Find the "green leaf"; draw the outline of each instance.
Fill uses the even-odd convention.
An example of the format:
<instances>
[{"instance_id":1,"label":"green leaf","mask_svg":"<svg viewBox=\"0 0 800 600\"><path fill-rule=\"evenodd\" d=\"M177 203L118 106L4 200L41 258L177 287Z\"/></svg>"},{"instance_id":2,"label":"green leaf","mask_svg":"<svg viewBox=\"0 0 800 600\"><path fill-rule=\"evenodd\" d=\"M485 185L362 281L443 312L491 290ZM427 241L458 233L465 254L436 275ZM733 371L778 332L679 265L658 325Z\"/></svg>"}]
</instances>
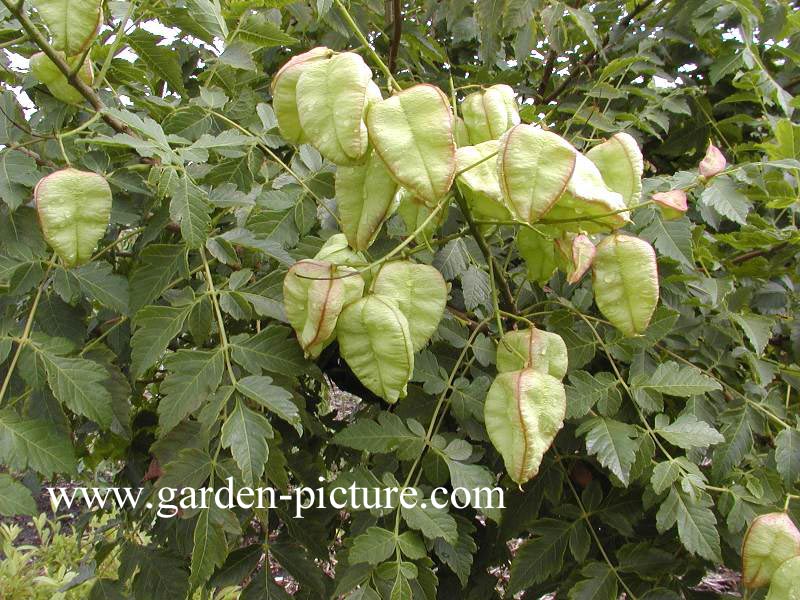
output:
<instances>
[{"instance_id":1,"label":"green leaf","mask_svg":"<svg viewBox=\"0 0 800 600\"><path fill-rule=\"evenodd\" d=\"M457 517L458 537L455 543L450 543L441 537L434 539L434 549L437 555L457 576L463 587L467 585L473 562L473 556L478 549L474 538L475 526L463 518Z\"/></svg>"},{"instance_id":2,"label":"green leaf","mask_svg":"<svg viewBox=\"0 0 800 600\"><path fill-rule=\"evenodd\" d=\"M492 290L488 274L474 265L470 265L461 275L465 306L471 311L473 311L480 306L490 307L492 302Z\"/></svg>"},{"instance_id":3,"label":"green leaf","mask_svg":"<svg viewBox=\"0 0 800 600\"><path fill-rule=\"evenodd\" d=\"M154 244L145 248L139 256L139 262L130 275L130 310L133 315L141 308L159 297L169 284L185 261L186 253L185 247L180 245Z\"/></svg>"},{"instance_id":4,"label":"green leaf","mask_svg":"<svg viewBox=\"0 0 800 600\"><path fill-rule=\"evenodd\" d=\"M640 232L641 237L651 242L660 253L689 267L694 266L694 258L691 231L691 222L687 219L665 221L659 218L654 218L650 225Z\"/></svg>"},{"instance_id":5,"label":"green leaf","mask_svg":"<svg viewBox=\"0 0 800 600\"><path fill-rule=\"evenodd\" d=\"M261 13L248 13L243 18L236 35L240 39L261 48L265 48L277 46L288 46L296 44L298 40L282 31L277 25L267 19L265 15Z\"/></svg>"},{"instance_id":6,"label":"green leaf","mask_svg":"<svg viewBox=\"0 0 800 600\"><path fill-rule=\"evenodd\" d=\"M210 227L210 208L206 193L189 179L188 175L183 175L171 188L170 215L172 219L180 224L182 236L188 247L193 249L201 247L206 241Z\"/></svg>"},{"instance_id":7,"label":"green leaf","mask_svg":"<svg viewBox=\"0 0 800 600\"><path fill-rule=\"evenodd\" d=\"M225 39L228 35L228 29L225 21L222 15L219 0L187 0L186 5L193 19L208 32L219 38Z\"/></svg>"},{"instance_id":8,"label":"green leaf","mask_svg":"<svg viewBox=\"0 0 800 600\"><path fill-rule=\"evenodd\" d=\"M20 515L34 516L37 512L36 504L29 490L24 486L13 479L10 475L4 474L0 474L0 514L9 517Z\"/></svg>"},{"instance_id":9,"label":"green leaf","mask_svg":"<svg viewBox=\"0 0 800 600\"><path fill-rule=\"evenodd\" d=\"M12 469L21 470L31 468L48 478L56 473L70 474L75 472L76 462L74 451L70 439L56 429L52 423L36 419L23 419L9 409L2 409L0 413L0 461Z\"/></svg>"},{"instance_id":10,"label":"green leaf","mask_svg":"<svg viewBox=\"0 0 800 600\"><path fill-rule=\"evenodd\" d=\"M181 489L185 487L196 488L200 487L211 474L212 464L211 458L205 450L197 448L185 448L180 451L175 459L163 466L164 473L158 481L159 488L174 488Z\"/></svg>"},{"instance_id":11,"label":"green leaf","mask_svg":"<svg viewBox=\"0 0 800 600\"><path fill-rule=\"evenodd\" d=\"M231 343L233 360L239 364L252 374L260 375L262 371L266 371L281 374L299 375L308 369L309 363L305 360L301 349L287 328L275 325L270 325L255 335L251 336L242 335L232 338Z\"/></svg>"},{"instance_id":12,"label":"green leaf","mask_svg":"<svg viewBox=\"0 0 800 600\"><path fill-rule=\"evenodd\" d=\"M653 470L651 478L651 484L655 493L660 494L671 487L681 476L681 471L677 462L670 460L664 462L658 463Z\"/></svg>"},{"instance_id":13,"label":"green leaf","mask_svg":"<svg viewBox=\"0 0 800 600\"><path fill-rule=\"evenodd\" d=\"M552 519L542 519L531 524L531 529L536 537L525 542L519 549L511 564L511 575L508 586L507 594L515 594L533 585L547 580L560 572L563 566L564 556L573 524L563 521Z\"/></svg>"},{"instance_id":14,"label":"green leaf","mask_svg":"<svg viewBox=\"0 0 800 600\"><path fill-rule=\"evenodd\" d=\"M100 365L92 361L80 358L70 358L58 356L45 352L40 352L39 355L45 367L49 386L56 398L73 412L87 417L104 427L110 426L113 418L111 394L104 385L109 377L108 371Z\"/></svg>"},{"instance_id":15,"label":"green leaf","mask_svg":"<svg viewBox=\"0 0 800 600\"><path fill-rule=\"evenodd\" d=\"M748 338L755 351L758 356L762 356L767 345L772 335L772 328L775 323L774 318L750 313L749 314L733 313L730 316L742 329Z\"/></svg>"},{"instance_id":16,"label":"green leaf","mask_svg":"<svg viewBox=\"0 0 800 600\"><path fill-rule=\"evenodd\" d=\"M696 416L691 414L680 415L672 424L658 427L655 431L670 443L684 449L690 449L695 447L704 448L726 441L724 437L715 429L703 421L698 420ZM657 417L656 421L658 425L659 418Z\"/></svg>"},{"instance_id":17,"label":"green leaf","mask_svg":"<svg viewBox=\"0 0 800 600\"><path fill-rule=\"evenodd\" d=\"M627 486L629 482L630 471L635 459L636 450L638 446L636 439L637 435L636 428L631 425L611 419L597 417L584 422L577 430L577 435L586 435L586 447L589 454L596 455L601 464L612 471L623 484Z\"/></svg>"},{"instance_id":18,"label":"green leaf","mask_svg":"<svg viewBox=\"0 0 800 600\"><path fill-rule=\"evenodd\" d=\"M249 398L257 402L281 418L294 426L298 428L300 419L297 405L292 402L292 394L286 390L272 384L272 378L267 376L250 376L237 380L236 389Z\"/></svg>"},{"instance_id":19,"label":"green leaf","mask_svg":"<svg viewBox=\"0 0 800 600\"><path fill-rule=\"evenodd\" d=\"M778 433L775 439L776 450L775 456L777 465L777 469L783 478L788 487L792 485L800 478L800 431L793 429L784 429Z\"/></svg>"},{"instance_id":20,"label":"green leaf","mask_svg":"<svg viewBox=\"0 0 800 600\"><path fill-rule=\"evenodd\" d=\"M375 565L381 563L395 553L397 542L394 532L378 527L370 527L366 532L356 537L350 550L349 555L349 563L354 564L365 562Z\"/></svg>"},{"instance_id":21,"label":"green leaf","mask_svg":"<svg viewBox=\"0 0 800 600\"><path fill-rule=\"evenodd\" d=\"M618 585L616 573L606 563L592 562L587 565L581 570L581 574L586 577L571 588L568 596L569 600L617 600L618 596Z\"/></svg>"},{"instance_id":22,"label":"green leaf","mask_svg":"<svg viewBox=\"0 0 800 600\"><path fill-rule=\"evenodd\" d=\"M178 61L178 55L168 47L157 45L163 39L142 29L138 29L126 37L126 41L147 66L161 79L165 80L174 91L185 94L181 67Z\"/></svg>"},{"instance_id":23,"label":"green leaf","mask_svg":"<svg viewBox=\"0 0 800 600\"><path fill-rule=\"evenodd\" d=\"M721 389L721 385L713 379L705 375L697 368L689 365L682 366L672 360L660 364L649 377L643 374L634 378L633 386L641 389L652 390L667 395L681 397L690 397Z\"/></svg>"},{"instance_id":24,"label":"green leaf","mask_svg":"<svg viewBox=\"0 0 800 600\"><path fill-rule=\"evenodd\" d=\"M733 180L729 176L719 175L714 177L709 185L702 193L700 199L703 204L714 209L721 215L741 225L746 224L748 215L752 208L752 204L737 188Z\"/></svg>"},{"instance_id":25,"label":"green leaf","mask_svg":"<svg viewBox=\"0 0 800 600\"><path fill-rule=\"evenodd\" d=\"M374 453L387 453L396 451L402 445L404 452L410 446L414 449L421 449L423 442L422 438L412 433L397 415L383 411L378 416L378 421L362 418L336 433L332 439L332 443L362 451Z\"/></svg>"},{"instance_id":26,"label":"green leaf","mask_svg":"<svg viewBox=\"0 0 800 600\"><path fill-rule=\"evenodd\" d=\"M191 309L191 305L179 307L157 306L148 306L137 312L134 323L138 326L131 340L132 354L132 364L131 369L133 377L137 379L143 375L149 368L158 362L169 344L182 330Z\"/></svg>"},{"instance_id":27,"label":"green leaf","mask_svg":"<svg viewBox=\"0 0 800 600\"><path fill-rule=\"evenodd\" d=\"M673 488L659 509L657 516L657 523L659 531L663 533L677 523L679 536L684 546L689 552L716 563L721 563L720 539L716 527L716 519L709 507L710 502L698 499L694 500Z\"/></svg>"},{"instance_id":28,"label":"green leaf","mask_svg":"<svg viewBox=\"0 0 800 600\"><path fill-rule=\"evenodd\" d=\"M161 399L158 407L160 432L162 436L176 426L179 422L206 402L216 390L221 381L224 368L224 354L220 347L213 351L181 350L168 356L163 363L168 373L161 386L160 391L165 397Z\"/></svg>"},{"instance_id":29,"label":"green leaf","mask_svg":"<svg viewBox=\"0 0 800 600\"><path fill-rule=\"evenodd\" d=\"M218 509L210 508L201 510L195 526L193 538L193 548L191 558L191 566L190 585L194 588L201 586L210 578L216 568L221 567L227 555L227 546L224 532L221 525L212 521L211 512Z\"/></svg>"},{"instance_id":30,"label":"green leaf","mask_svg":"<svg viewBox=\"0 0 800 600\"><path fill-rule=\"evenodd\" d=\"M243 474L244 479L247 484L253 486L259 481L264 470L268 458L269 448L266 440L273 437L273 431L266 418L250 409L237 399L235 408L226 420L222 428L221 442L224 447L229 448L236 462Z\"/></svg>"},{"instance_id":31,"label":"green leaf","mask_svg":"<svg viewBox=\"0 0 800 600\"><path fill-rule=\"evenodd\" d=\"M408 526L421 532L426 538L431 539L441 538L450 543L455 543L458 538L458 529L455 519L449 514L445 508L436 508L429 501L418 498L418 502L412 507L401 506L401 513Z\"/></svg>"},{"instance_id":32,"label":"green leaf","mask_svg":"<svg viewBox=\"0 0 800 600\"><path fill-rule=\"evenodd\" d=\"M129 305L129 291L128 280L124 277L113 272L110 264L103 261L94 261L72 270L71 274L77 279L83 292L103 305L124 315L128 315Z\"/></svg>"}]
</instances>

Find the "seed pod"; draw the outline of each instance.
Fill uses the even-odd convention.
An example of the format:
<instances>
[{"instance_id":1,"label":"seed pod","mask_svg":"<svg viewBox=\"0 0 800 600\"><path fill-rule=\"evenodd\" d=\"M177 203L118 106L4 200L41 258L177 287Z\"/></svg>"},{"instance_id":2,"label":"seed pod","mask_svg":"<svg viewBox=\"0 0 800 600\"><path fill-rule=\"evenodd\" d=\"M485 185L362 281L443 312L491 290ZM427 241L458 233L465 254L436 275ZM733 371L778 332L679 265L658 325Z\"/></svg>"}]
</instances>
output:
<instances>
[{"instance_id":1,"label":"seed pod","mask_svg":"<svg viewBox=\"0 0 800 600\"><path fill-rule=\"evenodd\" d=\"M343 277L350 270L340 268L329 262L317 260L304 260L298 262L289 269L284 280L283 291L285 312L307 357L315 358L334 337L334 330L339 316L345 306L361 297L364 283L359 274Z\"/></svg>"},{"instance_id":2,"label":"seed pod","mask_svg":"<svg viewBox=\"0 0 800 600\"><path fill-rule=\"evenodd\" d=\"M273 99L273 109L275 113L281 135L288 141L292 143L298 143L305 141L298 113L296 87L301 74L314 63L329 59L334 52L326 47L316 47L302 54L293 57L285 64L281 68L274 77L271 84L271 91Z\"/></svg>"},{"instance_id":3,"label":"seed pod","mask_svg":"<svg viewBox=\"0 0 800 600\"><path fill-rule=\"evenodd\" d=\"M507 206L519 220L533 224L549 211L562 194L571 178L576 162L576 151L567 141L555 134L527 124L521 124L512 128L500 139L497 166L500 185Z\"/></svg>"},{"instance_id":4,"label":"seed pod","mask_svg":"<svg viewBox=\"0 0 800 600\"><path fill-rule=\"evenodd\" d=\"M332 56L331 60L315 61L301 72L296 88L297 109L303 133L325 158L339 165L352 165L362 162L368 149L368 135L364 117L370 102L380 101L380 92L371 80L371 71L358 54L347 52Z\"/></svg>"},{"instance_id":5,"label":"seed pod","mask_svg":"<svg viewBox=\"0 0 800 600\"><path fill-rule=\"evenodd\" d=\"M432 210L422 199L417 198L408 190L404 188L400 188L397 195L398 204L397 212L405 225L407 235L409 235L424 223L430 215ZM417 236L417 241L421 243L430 244L434 234L446 219L448 211L446 206L431 220Z\"/></svg>"},{"instance_id":6,"label":"seed pod","mask_svg":"<svg viewBox=\"0 0 800 600\"><path fill-rule=\"evenodd\" d=\"M722 172L726 167L727 163L725 158L719 149L712 144L709 144L707 151L699 166L700 175L706 178L710 178Z\"/></svg>"},{"instance_id":7,"label":"seed pod","mask_svg":"<svg viewBox=\"0 0 800 600\"><path fill-rule=\"evenodd\" d=\"M596 166L582 154L577 153L574 171L566 187L565 191L546 215L545 221L565 231L583 231L594 233L615 229L623 226L629 221L628 212L623 212L626 208L621 195L609 189L606 185ZM592 216L592 220L576 220Z\"/></svg>"},{"instance_id":8,"label":"seed pod","mask_svg":"<svg viewBox=\"0 0 800 600\"><path fill-rule=\"evenodd\" d=\"M112 192L105 178L95 173L66 168L55 172L40 180L34 189L34 200L44 238L66 265L72 267L89 261L96 246L108 227L112 204Z\"/></svg>"},{"instance_id":9,"label":"seed pod","mask_svg":"<svg viewBox=\"0 0 800 600\"><path fill-rule=\"evenodd\" d=\"M457 179L457 184L470 209L476 217L491 220L510 220L512 216L504 201L497 174L496 164L493 155L497 154L499 144L494 139L477 145L458 148L456 155L458 173L462 172Z\"/></svg>"},{"instance_id":10,"label":"seed pod","mask_svg":"<svg viewBox=\"0 0 800 600\"><path fill-rule=\"evenodd\" d=\"M52 35L52 44L55 49L64 52L69 56L75 56L83 53L93 41L102 17L102 0L33 0L32 4Z\"/></svg>"},{"instance_id":11,"label":"seed pod","mask_svg":"<svg viewBox=\"0 0 800 600\"><path fill-rule=\"evenodd\" d=\"M438 270L432 266L405 261L387 262L381 267L373 282L373 292L394 301L407 319L413 352L417 352L425 346L437 328L443 314L447 299L447 285Z\"/></svg>"},{"instance_id":12,"label":"seed pod","mask_svg":"<svg viewBox=\"0 0 800 600\"><path fill-rule=\"evenodd\" d=\"M529 280L544 284L551 278L556 268L555 254L554 250L555 246L553 239L543 236L539 232L521 226L517 235L516 242L517 248L520 254L525 261L527 268L527 275Z\"/></svg>"},{"instance_id":13,"label":"seed pod","mask_svg":"<svg viewBox=\"0 0 800 600\"><path fill-rule=\"evenodd\" d=\"M397 185L376 153L371 151L366 164L349 167L339 167L336 172L335 181L336 197L342 229L351 247L358 251L367 250L373 242L386 218L391 214L397 189Z\"/></svg>"},{"instance_id":14,"label":"seed pod","mask_svg":"<svg viewBox=\"0 0 800 600\"><path fill-rule=\"evenodd\" d=\"M597 247L593 267L593 285L596 303L602 314L618 329L627 336L639 335L645 331L658 301L659 289L656 255L651 245L645 241L635 237L621 234L607 236Z\"/></svg>"},{"instance_id":15,"label":"seed pod","mask_svg":"<svg viewBox=\"0 0 800 600\"><path fill-rule=\"evenodd\" d=\"M567 273L567 283L574 284L579 281L592 265L596 251L595 247L589 237L583 234L577 235L568 233L555 241L556 248L561 264L562 269Z\"/></svg>"},{"instance_id":16,"label":"seed pod","mask_svg":"<svg viewBox=\"0 0 800 600\"><path fill-rule=\"evenodd\" d=\"M774 573L768 594L765 600L800 600L800 556L797 556L783 563Z\"/></svg>"},{"instance_id":17,"label":"seed pod","mask_svg":"<svg viewBox=\"0 0 800 600\"><path fill-rule=\"evenodd\" d=\"M643 159L641 151L635 139L627 133L619 132L604 142L590 149L586 154L599 170L605 183L611 190L620 194L627 207L632 207L638 204L641 196L642 189Z\"/></svg>"},{"instance_id":18,"label":"seed pod","mask_svg":"<svg viewBox=\"0 0 800 600\"><path fill-rule=\"evenodd\" d=\"M59 100L67 104L81 104L84 100L83 95L74 87L70 84L66 77L56 65L45 54L40 52L33 55L30 60L31 74L39 81L46 86L52 95ZM77 76L88 85L92 84L94 75L91 61L84 61ZM69 65L74 68L73 64ZM76 64L76 61L71 61Z\"/></svg>"},{"instance_id":19,"label":"seed pod","mask_svg":"<svg viewBox=\"0 0 800 600\"><path fill-rule=\"evenodd\" d=\"M558 379L530 368L519 371L500 373L489 388L484 407L484 418L487 432L492 443L504 459L505 467L512 480L521 485L536 475L545 452L551 445L562 426L566 408L566 399L564 387Z\"/></svg>"},{"instance_id":20,"label":"seed pod","mask_svg":"<svg viewBox=\"0 0 800 600\"><path fill-rule=\"evenodd\" d=\"M652 199L658 206L664 220L673 220L681 218L688 211L687 198L686 193L682 190L677 189L666 192L658 192L653 194Z\"/></svg>"},{"instance_id":21,"label":"seed pod","mask_svg":"<svg viewBox=\"0 0 800 600\"><path fill-rule=\"evenodd\" d=\"M406 89L386 100L371 105L367 115L367 123L371 142L396 181L424 202L433 203L442 198L450 190L455 174L455 143L453 129L454 118L447 99L439 88L428 84L419 84Z\"/></svg>"},{"instance_id":22,"label":"seed pod","mask_svg":"<svg viewBox=\"0 0 800 600\"><path fill-rule=\"evenodd\" d=\"M469 136L470 144L475 145L491 140L496 140L511 128L520 123L520 119L514 91L510 86L503 84L498 84L468 95L461 106L461 110Z\"/></svg>"},{"instance_id":23,"label":"seed pod","mask_svg":"<svg viewBox=\"0 0 800 600\"><path fill-rule=\"evenodd\" d=\"M414 370L414 358L408 321L395 302L388 298L373 294L363 298L345 308L338 320L337 329L340 353L360 381L370 390L391 404L406 395L407 384Z\"/></svg>"},{"instance_id":24,"label":"seed pod","mask_svg":"<svg viewBox=\"0 0 800 600\"><path fill-rule=\"evenodd\" d=\"M345 266L357 269L364 267L368 264L365 258L360 252L356 252L351 249L344 234L333 234L323 245L314 257L315 260L327 261L338 266Z\"/></svg>"},{"instance_id":25,"label":"seed pod","mask_svg":"<svg viewBox=\"0 0 800 600\"><path fill-rule=\"evenodd\" d=\"M742 567L743 584L749 588L756 588L768 585L779 566L789 559L800 555L800 532L786 513L770 513L759 516L753 520L744 537L742 548Z\"/></svg>"},{"instance_id":26,"label":"seed pod","mask_svg":"<svg viewBox=\"0 0 800 600\"><path fill-rule=\"evenodd\" d=\"M463 119L458 116L454 116L454 136L457 147L470 146L469 134Z\"/></svg>"},{"instance_id":27,"label":"seed pod","mask_svg":"<svg viewBox=\"0 0 800 600\"><path fill-rule=\"evenodd\" d=\"M567 348L561 336L533 327L528 329L506 332L498 345L496 361L496 365L498 372L516 371L529 368L541 373L545 373L559 380L563 379L566 373L568 365Z\"/></svg>"}]
</instances>

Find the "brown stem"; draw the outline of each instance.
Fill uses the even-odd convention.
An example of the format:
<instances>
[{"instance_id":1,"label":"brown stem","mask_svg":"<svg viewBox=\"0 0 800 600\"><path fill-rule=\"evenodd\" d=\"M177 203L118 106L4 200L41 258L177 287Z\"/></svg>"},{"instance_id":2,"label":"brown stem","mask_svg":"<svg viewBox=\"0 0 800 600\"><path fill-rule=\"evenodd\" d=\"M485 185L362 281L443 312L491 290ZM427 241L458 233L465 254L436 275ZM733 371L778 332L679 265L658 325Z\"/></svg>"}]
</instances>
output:
<instances>
[{"instance_id":1,"label":"brown stem","mask_svg":"<svg viewBox=\"0 0 800 600\"><path fill-rule=\"evenodd\" d=\"M391 72L394 73L396 68L396 63L402 32L402 22L403 18L400 0L392 0L392 21L393 29L391 43L389 50L388 67Z\"/></svg>"}]
</instances>

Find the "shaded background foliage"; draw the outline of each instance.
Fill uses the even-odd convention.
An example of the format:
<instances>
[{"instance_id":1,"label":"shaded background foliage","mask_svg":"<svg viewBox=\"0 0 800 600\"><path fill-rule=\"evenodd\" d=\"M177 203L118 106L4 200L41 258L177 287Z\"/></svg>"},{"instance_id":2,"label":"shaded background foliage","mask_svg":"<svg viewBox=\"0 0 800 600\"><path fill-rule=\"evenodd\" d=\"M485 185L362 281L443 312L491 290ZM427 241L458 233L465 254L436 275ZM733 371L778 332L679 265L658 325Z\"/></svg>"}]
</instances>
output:
<instances>
[{"instance_id":1,"label":"shaded background foliage","mask_svg":"<svg viewBox=\"0 0 800 600\"><path fill-rule=\"evenodd\" d=\"M270 76L292 55L317 45L359 49L360 43L338 3L265 1L107 2L102 30L88 52L97 76L80 106L61 103L27 73L26 60L46 42L43 27L31 6L3 0L0 141L0 367L3 378L0 414L0 506L4 513L33 511L31 491L56 475L105 485L196 486L230 477L275 485L391 485L407 479L427 492L433 486L500 482L508 490L506 510L485 513L471 508L432 513L314 510L302 521L291 520L289 508L270 511L211 510L158 521L145 508L111 514L111 526L94 535L78 591L91 597L177 598L195 587L245 586L241 598L286 597L264 566L265 553L298 581L297 597L487 598L520 593L531 599L552 591L569 598L694 598L701 578L718 564L737 569L743 529L756 514L788 507L797 521L800 433L798 428L797 215L800 128L795 122L800 16L791 2L751 1L540 2L531 0L349 3L349 14L402 84L431 81L460 101L474 86L508 82L518 93L523 120L556 130L580 148L621 129L638 138L646 160L645 201L653 191L688 189L691 211L681 221L662 221L652 204L637 210L630 232L652 242L659 253L662 301L644 338L624 339L597 316L588 278L572 286L558 273L544 286L527 281L525 265L513 248L514 228L499 228L489 240L515 296L518 313L563 336L570 352L568 421L535 479L518 490L508 480L482 426L482 400L493 372L496 331L487 265L455 204L432 241L409 247L417 260L432 262L452 285L450 306L432 345L419 355L410 395L390 410L360 386L331 346L314 365L306 361L285 324L280 294L286 266L314 254L334 231L333 168L308 146L290 147L279 137L269 95ZM67 271L49 256L29 198L39 177L67 164L105 174L114 192L112 223L91 264ZM233 415L244 417L251 460L246 474L221 429ZM710 140L724 151L730 168L708 182L695 169ZM373 260L392 249L408 232L395 216L370 250ZM405 536L397 564L368 530L378 524ZM95 578L95 564L119 559L117 576ZM362 46L380 84L386 78Z\"/></svg>"}]
</instances>

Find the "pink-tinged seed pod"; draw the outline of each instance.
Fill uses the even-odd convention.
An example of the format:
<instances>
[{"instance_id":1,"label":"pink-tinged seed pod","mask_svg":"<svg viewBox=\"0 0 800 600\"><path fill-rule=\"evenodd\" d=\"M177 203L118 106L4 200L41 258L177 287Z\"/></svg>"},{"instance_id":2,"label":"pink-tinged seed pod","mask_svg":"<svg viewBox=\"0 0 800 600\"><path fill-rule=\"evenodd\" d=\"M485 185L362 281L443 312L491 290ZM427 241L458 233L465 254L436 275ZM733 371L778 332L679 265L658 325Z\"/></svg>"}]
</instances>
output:
<instances>
[{"instance_id":1,"label":"pink-tinged seed pod","mask_svg":"<svg viewBox=\"0 0 800 600\"><path fill-rule=\"evenodd\" d=\"M705 156L699 164L699 169L700 175L706 178L710 178L722 172L725 168L727 163L725 158L719 149L710 143Z\"/></svg>"},{"instance_id":2,"label":"pink-tinged seed pod","mask_svg":"<svg viewBox=\"0 0 800 600\"><path fill-rule=\"evenodd\" d=\"M666 192L658 192L653 194L652 199L660 209L663 220L675 220L680 218L688 211L687 197L686 193L682 190L677 189Z\"/></svg>"}]
</instances>

